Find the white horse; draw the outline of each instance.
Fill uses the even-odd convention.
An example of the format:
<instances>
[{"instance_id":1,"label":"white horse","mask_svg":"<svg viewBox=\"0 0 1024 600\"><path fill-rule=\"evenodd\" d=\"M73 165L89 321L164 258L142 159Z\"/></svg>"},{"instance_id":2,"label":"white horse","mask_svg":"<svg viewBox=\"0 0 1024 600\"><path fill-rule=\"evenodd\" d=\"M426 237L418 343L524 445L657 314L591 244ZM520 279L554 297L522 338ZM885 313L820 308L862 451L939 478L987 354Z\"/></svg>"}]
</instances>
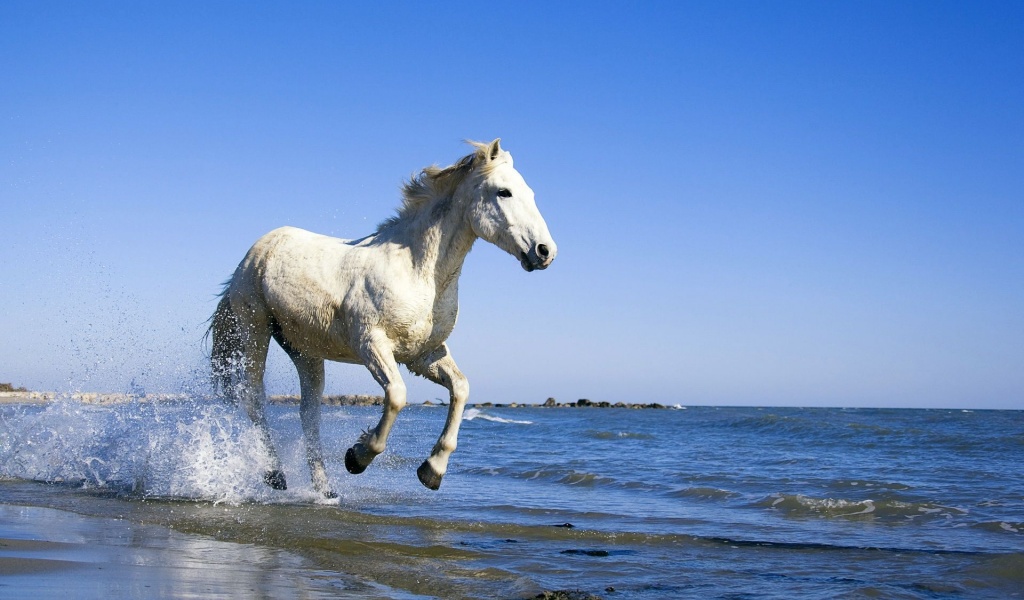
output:
<instances>
[{"instance_id":1,"label":"white horse","mask_svg":"<svg viewBox=\"0 0 1024 600\"><path fill-rule=\"evenodd\" d=\"M556 246L535 203L533 192L513 166L512 156L495 140L488 144L471 142L476 151L446 168L429 167L405 184L399 213L381 224L375 233L357 240L342 240L290 227L277 228L256 241L228 281L211 322L212 342L211 360L215 382L229 399L241 404L257 427L270 454L271 465L263 480L274 489L286 489L286 481L270 437L265 413L264 368L271 337L283 348L298 370L301 393L300 413L312 481L318 493L334 498L324 467L319 431L325 360L364 364L384 391L383 416L345 453L346 470L360 474L384 448L396 416L406 403L406 391L397 364L449 389L450 401L446 423L433 451L417 470L418 479L428 488L438 490L456 442L469 387L445 343L456 322L458 281L465 258L478 237L494 244L515 257L527 271L549 267L556 255Z\"/></svg>"}]
</instances>

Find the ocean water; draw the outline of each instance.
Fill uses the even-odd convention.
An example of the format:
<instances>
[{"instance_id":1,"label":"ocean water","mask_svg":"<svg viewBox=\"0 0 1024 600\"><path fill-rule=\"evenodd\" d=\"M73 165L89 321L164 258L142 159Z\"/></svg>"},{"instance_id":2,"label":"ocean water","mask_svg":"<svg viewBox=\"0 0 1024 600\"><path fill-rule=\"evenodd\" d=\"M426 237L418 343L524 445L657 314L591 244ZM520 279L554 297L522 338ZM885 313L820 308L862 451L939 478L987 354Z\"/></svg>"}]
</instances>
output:
<instances>
[{"instance_id":1,"label":"ocean water","mask_svg":"<svg viewBox=\"0 0 1024 600\"><path fill-rule=\"evenodd\" d=\"M606 598L1003 598L1024 596L1024 411L751 408L694 407L658 410L578 408L470 408L441 491L430 492L419 485L414 471L433 446L444 420L445 408L412 406L400 414L387 451L357 477L344 471L343 454L363 429L375 423L380 409L369 407L323 407L323 432L328 468L339 499L319 502L309 482L296 407L271 406L271 421L290 489L273 491L261 482L265 454L249 422L234 407L200 402L137 402L105 407L62 401L47 406L0 405L0 503L66 511L165 527L213 543L233 542L293 556L318 584L295 597L410 598L528 598L543 590L578 589Z\"/></svg>"}]
</instances>

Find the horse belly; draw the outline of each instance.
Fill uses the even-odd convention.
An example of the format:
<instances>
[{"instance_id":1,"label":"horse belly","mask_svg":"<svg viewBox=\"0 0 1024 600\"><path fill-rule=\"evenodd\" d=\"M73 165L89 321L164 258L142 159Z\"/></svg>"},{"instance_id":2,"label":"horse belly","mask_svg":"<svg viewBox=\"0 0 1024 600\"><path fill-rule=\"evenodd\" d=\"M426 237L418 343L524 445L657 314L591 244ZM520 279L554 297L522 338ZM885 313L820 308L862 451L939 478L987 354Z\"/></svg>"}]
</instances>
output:
<instances>
[{"instance_id":1,"label":"horse belly","mask_svg":"<svg viewBox=\"0 0 1024 600\"><path fill-rule=\"evenodd\" d=\"M275 325L276 337L288 347L304 354L339 362L361 362L354 349L347 319L343 319L344 298L351 293L354 284L338 278L337 256L332 254L338 252L337 240L290 229L284 231L280 242L264 263L263 271L262 292Z\"/></svg>"},{"instance_id":2,"label":"horse belly","mask_svg":"<svg viewBox=\"0 0 1024 600\"><path fill-rule=\"evenodd\" d=\"M278 327L278 334L290 348L307 355L339 362L361 362L350 341L351 336L343 324L333 315L337 313L328 306L297 306L298 303L292 302L289 307L293 310L278 310L274 316Z\"/></svg>"}]
</instances>

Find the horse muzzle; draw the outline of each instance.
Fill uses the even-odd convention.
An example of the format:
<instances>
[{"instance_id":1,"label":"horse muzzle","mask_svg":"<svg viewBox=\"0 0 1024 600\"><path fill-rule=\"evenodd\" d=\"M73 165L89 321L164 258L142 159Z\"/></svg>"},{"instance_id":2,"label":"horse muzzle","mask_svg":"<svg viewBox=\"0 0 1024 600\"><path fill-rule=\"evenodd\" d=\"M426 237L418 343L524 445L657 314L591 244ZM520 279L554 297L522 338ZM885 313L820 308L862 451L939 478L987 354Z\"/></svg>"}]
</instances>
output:
<instances>
[{"instance_id":1,"label":"horse muzzle","mask_svg":"<svg viewBox=\"0 0 1024 600\"><path fill-rule=\"evenodd\" d=\"M557 253L557 248L553 243L549 244L539 243L534 246L529 252L521 252L519 257L522 266L527 272L531 272L535 270L544 270L552 263Z\"/></svg>"}]
</instances>

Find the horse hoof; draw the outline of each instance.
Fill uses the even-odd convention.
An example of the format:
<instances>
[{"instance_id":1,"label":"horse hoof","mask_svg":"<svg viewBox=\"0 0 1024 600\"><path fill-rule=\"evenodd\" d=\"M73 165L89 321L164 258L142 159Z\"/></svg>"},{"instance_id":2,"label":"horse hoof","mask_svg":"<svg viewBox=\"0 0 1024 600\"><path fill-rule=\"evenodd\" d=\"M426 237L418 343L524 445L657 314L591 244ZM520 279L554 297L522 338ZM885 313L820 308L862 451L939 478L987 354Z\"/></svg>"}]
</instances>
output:
<instances>
[{"instance_id":1,"label":"horse hoof","mask_svg":"<svg viewBox=\"0 0 1024 600\"><path fill-rule=\"evenodd\" d=\"M437 491L442 483L443 474L438 474L430 464L428 461L424 461L417 470L417 474L418 478L423 485L429 489Z\"/></svg>"},{"instance_id":2,"label":"horse hoof","mask_svg":"<svg viewBox=\"0 0 1024 600\"><path fill-rule=\"evenodd\" d=\"M322 494L324 498L329 500L338 498L338 494L332 490L327 490L322 493Z\"/></svg>"},{"instance_id":3,"label":"horse hoof","mask_svg":"<svg viewBox=\"0 0 1024 600\"><path fill-rule=\"evenodd\" d=\"M354 448L349 448L346 453L345 458L345 465L347 470L352 474L359 474L365 471L366 467L358 462Z\"/></svg>"},{"instance_id":4,"label":"horse hoof","mask_svg":"<svg viewBox=\"0 0 1024 600\"><path fill-rule=\"evenodd\" d=\"M275 469L265 473L264 478L264 482L273 489L280 490L287 490L287 485L284 472Z\"/></svg>"}]
</instances>

